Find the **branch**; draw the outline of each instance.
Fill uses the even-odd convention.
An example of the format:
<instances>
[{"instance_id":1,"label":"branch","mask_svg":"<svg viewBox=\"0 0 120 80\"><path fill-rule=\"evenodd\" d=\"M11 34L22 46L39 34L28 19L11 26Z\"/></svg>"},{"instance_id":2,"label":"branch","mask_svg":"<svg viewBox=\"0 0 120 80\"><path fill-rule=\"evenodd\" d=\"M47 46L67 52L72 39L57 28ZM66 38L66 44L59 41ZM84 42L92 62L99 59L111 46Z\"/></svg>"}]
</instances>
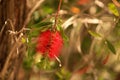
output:
<instances>
[{"instance_id":1,"label":"branch","mask_svg":"<svg viewBox=\"0 0 120 80\"><path fill-rule=\"evenodd\" d=\"M17 31L17 34L21 33L29 22L31 18L31 17L34 12L40 5L44 0L38 0L40 1L36 2L35 6L31 9L26 19L25 20L25 21L22 28L18 33Z\"/></svg>"},{"instance_id":2,"label":"branch","mask_svg":"<svg viewBox=\"0 0 120 80\"><path fill-rule=\"evenodd\" d=\"M16 49L16 47L18 47L22 44L20 42L22 35L22 33L21 33L18 38L15 44L14 44L12 49L9 54L4 65L3 70L2 69L0 76L1 74L0 78L1 76L3 80L4 78L6 73L9 66L10 60L13 54L13 53Z\"/></svg>"},{"instance_id":3,"label":"branch","mask_svg":"<svg viewBox=\"0 0 120 80\"><path fill-rule=\"evenodd\" d=\"M10 24L10 27L13 32L15 32L15 31L12 21L9 19L7 19L2 27L1 31L0 32L0 37L1 37L3 32L5 28L9 21Z\"/></svg>"}]
</instances>

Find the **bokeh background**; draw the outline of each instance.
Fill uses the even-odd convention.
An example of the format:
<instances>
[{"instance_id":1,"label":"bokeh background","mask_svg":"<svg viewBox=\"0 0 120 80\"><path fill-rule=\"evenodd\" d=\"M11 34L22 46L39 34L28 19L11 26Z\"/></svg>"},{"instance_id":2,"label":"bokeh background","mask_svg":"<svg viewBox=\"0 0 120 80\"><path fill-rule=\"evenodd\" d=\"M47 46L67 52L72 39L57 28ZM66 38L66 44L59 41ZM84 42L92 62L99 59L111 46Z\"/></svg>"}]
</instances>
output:
<instances>
[{"instance_id":1,"label":"bokeh background","mask_svg":"<svg viewBox=\"0 0 120 80\"><path fill-rule=\"evenodd\" d=\"M18 51L23 53L22 58L18 63L19 64L19 69L16 73L17 77L16 80L120 80L120 26L120 1L118 0L63 0L62 3L60 10L58 11L59 0L41 0L41 2L38 8L33 11L29 21L26 27L26 29L23 33L23 35L20 40L21 44L25 47L20 47ZM45 30L50 28L54 23L55 17L57 11L59 12L57 20L57 27L61 27L64 41L64 46L63 46L59 56L54 60L52 61L38 53L36 51L37 40L40 33L40 32L45 31ZM40 0L27 0L28 2L27 7L32 8L37 4ZM9 79L12 80L12 78Z\"/></svg>"}]
</instances>

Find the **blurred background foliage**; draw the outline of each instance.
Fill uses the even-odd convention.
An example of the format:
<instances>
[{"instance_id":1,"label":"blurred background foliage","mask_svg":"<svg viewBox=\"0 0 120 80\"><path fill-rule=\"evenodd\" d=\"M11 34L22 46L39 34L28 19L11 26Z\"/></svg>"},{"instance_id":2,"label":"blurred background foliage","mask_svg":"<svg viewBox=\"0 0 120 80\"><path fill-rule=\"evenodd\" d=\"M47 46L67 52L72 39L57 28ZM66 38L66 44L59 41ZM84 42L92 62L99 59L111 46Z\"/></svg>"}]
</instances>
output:
<instances>
[{"instance_id":1,"label":"blurred background foliage","mask_svg":"<svg viewBox=\"0 0 120 80\"><path fill-rule=\"evenodd\" d=\"M23 66L26 71L27 74L29 74L29 79L32 80L119 80L118 76L120 75L120 22L120 13L119 9L120 7L116 6L111 0L63 0L61 8L59 12L59 16L57 26L62 27L62 30L64 34L63 38L66 40L65 44L63 48L59 57L60 62L59 63L56 59L55 61L51 61L47 58L45 58L41 55L36 53L35 48L37 37L39 33L49 28L54 24L54 20L55 14L57 11L59 0L44 0L44 2L40 6L33 14L31 21L29 22L28 29L26 36L22 38L22 42L26 44L27 48L27 51L24 59Z\"/></svg>"}]
</instances>

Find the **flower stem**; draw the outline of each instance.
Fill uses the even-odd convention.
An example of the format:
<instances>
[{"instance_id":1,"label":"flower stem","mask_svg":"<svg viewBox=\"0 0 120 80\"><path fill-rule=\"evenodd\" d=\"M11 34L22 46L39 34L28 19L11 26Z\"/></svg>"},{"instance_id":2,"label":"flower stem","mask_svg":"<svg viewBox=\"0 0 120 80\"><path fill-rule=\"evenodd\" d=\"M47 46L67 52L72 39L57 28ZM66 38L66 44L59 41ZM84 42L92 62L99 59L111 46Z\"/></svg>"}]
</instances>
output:
<instances>
[{"instance_id":1,"label":"flower stem","mask_svg":"<svg viewBox=\"0 0 120 80\"><path fill-rule=\"evenodd\" d=\"M58 7L58 9L55 16L55 22L53 27L55 31L56 28L57 22L57 21L60 9L62 2L62 0L60 0Z\"/></svg>"}]
</instances>

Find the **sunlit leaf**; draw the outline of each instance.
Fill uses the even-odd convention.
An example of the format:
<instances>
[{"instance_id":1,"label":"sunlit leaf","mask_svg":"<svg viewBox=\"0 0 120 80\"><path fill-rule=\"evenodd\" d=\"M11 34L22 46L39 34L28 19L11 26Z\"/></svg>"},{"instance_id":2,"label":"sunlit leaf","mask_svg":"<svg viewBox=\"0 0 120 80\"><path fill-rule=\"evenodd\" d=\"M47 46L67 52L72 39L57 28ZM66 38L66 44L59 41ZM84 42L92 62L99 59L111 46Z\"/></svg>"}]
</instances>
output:
<instances>
[{"instance_id":1,"label":"sunlit leaf","mask_svg":"<svg viewBox=\"0 0 120 80\"><path fill-rule=\"evenodd\" d=\"M22 37L21 39L22 43L25 43L26 41L26 39Z\"/></svg>"},{"instance_id":2,"label":"sunlit leaf","mask_svg":"<svg viewBox=\"0 0 120 80\"><path fill-rule=\"evenodd\" d=\"M71 76L70 72L65 69L66 68L60 68L62 69L58 72L56 72L56 76L60 79L57 80L70 80L70 76Z\"/></svg>"},{"instance_id":3,"label":"sunlit leaf","mask_svg":"<svg viewBox=\"0 0 120 80\"><path fill-rule=\"evenodd\" d=\"M106 43L108 48L112 53L116 54L116 52L115 48L112 44L112 43L107 40L105 40L105 45Z\"/></svg>"},{"instance_id":4,"label":"sunlit leaf","mask_svg":"<svg viewBox=\"0 0 120 80\"><path fill-rule=\"evenodd\" d=\"M96 37L101 37L101 35L97 33L90 30L88 32L91 36Z\"/></svg>"},{"instance_id":5,"label":"sunlit leaf","mask_svg":"<svg viewBox=\"0 0 120 80\"><path fill-rule=\"evenodd\" d=\"M46 6L42 8L45 14L51 14L53 12L53 8L50 7L50 6Z\"/></svg>"},{"instance_id":6,"label":"sunlit leaf","mask_svg":"<svg viewBox=\"0 0 120 80\"><path fill-rule=\"evenodd\" d=\"M109 3L108 6L109 10L116 16L119 16L119 13L116 7L113 3Z\"/></svg>"},{"instance_id":7,"label":"sunlit leaf","mask_svg":"<svg viewBox=\"0 0 120 80\"><path fill-rule=\"evenodd\" d=\"M34 55L34 62L37 63L41 62L41 61L43 57L41 54L38 53Z\"/></svg>"},{"instance_id":8,"label":"sunlit leaf","mask_svg":"<svg viewBox=\"0 0 120 80\"><path fill-rule=\"evenodd\" d=\"M36 65L39 69L43 70L47 70L51 69L51 67L49 63L49 61L47 57L43 58L42 57L41 61L37 62ZM39 59L40 59L40 58L39 57Z\"/></svg>"},{"instance_id":9,"label":"sunlit leaf","mask_svg":"<svg viewBox=\"0 0 120 80\"><path fill-rule=\"evenodd\" d=\"M40 15L38 11L35 11L33 15L33 17L36 22L39 21L40 17Z\"/></svg>"}]
</instances>

